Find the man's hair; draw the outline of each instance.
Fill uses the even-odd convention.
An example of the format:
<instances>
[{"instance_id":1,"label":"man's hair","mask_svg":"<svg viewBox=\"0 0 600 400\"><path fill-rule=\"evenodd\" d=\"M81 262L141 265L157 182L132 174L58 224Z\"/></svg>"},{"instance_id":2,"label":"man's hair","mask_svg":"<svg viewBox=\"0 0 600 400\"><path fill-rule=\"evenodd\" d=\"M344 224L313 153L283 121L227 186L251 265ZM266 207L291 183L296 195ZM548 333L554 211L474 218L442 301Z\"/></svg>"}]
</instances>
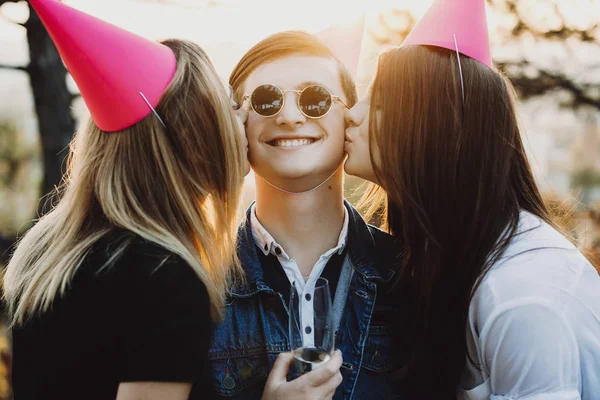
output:
<instances>
[{"instance_id":1,"label":"man's hair","mask_svg":"<svg viewBox=\"0 0 600 400\"><path fill-rule=\"evenodd\" d=\"M229 82L233 89L235 101L240 105L244 94L244 84L249 76L260 66L289 56L298 55L329 57L337 61L339 72L340 80L346 99L346 104L351 107L358 101L358 95L354 81L348 70L342 62L338 60L329 48L315 36L303 31L285 31L271 35L257 43L245 54L232 71Z\"/></svg>"}]
</instances>

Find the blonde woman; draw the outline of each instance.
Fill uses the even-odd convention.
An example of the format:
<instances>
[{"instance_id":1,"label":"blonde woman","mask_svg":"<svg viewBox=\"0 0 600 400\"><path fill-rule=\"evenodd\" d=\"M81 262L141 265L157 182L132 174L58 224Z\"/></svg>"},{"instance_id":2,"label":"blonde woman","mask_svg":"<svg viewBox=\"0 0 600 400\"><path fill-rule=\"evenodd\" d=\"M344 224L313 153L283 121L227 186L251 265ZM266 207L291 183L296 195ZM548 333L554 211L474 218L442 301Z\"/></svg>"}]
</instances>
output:
<instances>
[{"instance_id":1,"label":"blonde woman","mask_svg":"<svg viewBox=\"0 0 600 400\"><path fill-rule=\"evenodd\" d=\"M14 389L15 399L187 399L192 389L208 395L206 364L213 322L220 318L228 281L238 273L234 250L238 203L243 178L248 170L245 154L245 138L231 106L229 98L206 54L194 43L171 39L158 44L132 35L53 1L34 1L34 5L51 34L65 62L79 86L92 117L73 142L70 162L61 201L23 237L10 261L4 280L4 290L13 319ZM90 53L69 51L89 38L94 44ZM90 32L75 32L85 25ZM130 85L140 92L130 92Z\"/></svg>"}]
</instances>

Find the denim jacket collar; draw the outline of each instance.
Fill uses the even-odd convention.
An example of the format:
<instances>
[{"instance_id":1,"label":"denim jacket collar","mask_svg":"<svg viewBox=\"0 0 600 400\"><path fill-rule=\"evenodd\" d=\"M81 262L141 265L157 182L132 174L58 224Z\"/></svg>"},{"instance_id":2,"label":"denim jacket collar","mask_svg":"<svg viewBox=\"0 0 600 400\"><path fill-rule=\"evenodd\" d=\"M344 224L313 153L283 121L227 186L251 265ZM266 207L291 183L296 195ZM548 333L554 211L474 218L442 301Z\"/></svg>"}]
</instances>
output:
<instances>
[{"instance_id":1,"label":"denim jacket collar","mask_svg":"<svg viewBox=\"0 0 600 400\"><path fill-rule=\"evenodd\" d=\"M363 276L367 280L389 282L395 273L393 265L387 265L383 260L389 260L389 255L381 253L377 247L371 229L377 229L367 225L359 213L345 200L343 200L349 216L348 236L347 241L349 258L356 272ZM245 284L237 284L232 287L231 294L235 297L249 297L261 291L274 292L264 281L263 271L261 266L253 236L251 222L251 206L247 209L245 222L240 227L238 233L238 255L246 276ZM394 240L390 236L387 240Z\"/></svg>"}]
</instances>

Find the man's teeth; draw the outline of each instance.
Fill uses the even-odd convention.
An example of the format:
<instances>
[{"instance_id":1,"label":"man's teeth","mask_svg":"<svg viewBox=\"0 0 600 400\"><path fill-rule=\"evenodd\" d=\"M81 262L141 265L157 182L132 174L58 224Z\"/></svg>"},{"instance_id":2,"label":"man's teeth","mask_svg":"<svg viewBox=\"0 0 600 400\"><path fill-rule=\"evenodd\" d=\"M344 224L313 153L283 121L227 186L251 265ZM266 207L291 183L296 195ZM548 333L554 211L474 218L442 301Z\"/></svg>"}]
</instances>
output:
<instances>
[{"instance_id":1,"label":"man's teeth","mask_svg":"<svg viewBox=\"0 0 600 400\"><path fill-rule=\"evenodd\" d=\"M315 141L312 139L303 139L285 140L281 139L283 140L275 140L274 142L274 146L279 147L296 147L305 145L309 145Z\"/></svg>"}]
</instances>

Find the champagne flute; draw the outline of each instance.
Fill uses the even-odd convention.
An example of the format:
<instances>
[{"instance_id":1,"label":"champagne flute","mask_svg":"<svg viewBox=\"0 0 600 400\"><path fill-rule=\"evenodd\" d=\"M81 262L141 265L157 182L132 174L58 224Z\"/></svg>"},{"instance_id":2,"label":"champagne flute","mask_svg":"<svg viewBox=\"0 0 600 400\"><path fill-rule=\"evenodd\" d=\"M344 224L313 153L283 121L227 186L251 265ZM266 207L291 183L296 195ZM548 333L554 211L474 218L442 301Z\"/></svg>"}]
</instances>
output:
<instances>
[{"instance_id":1,"label":"champagne flute","mask_svg":"<svg viewBox=\"0 0 600 400\"><path fill-rule=\"evenodd\" d=\"M317 368L331 358L334 348L333 306L328 281L324 278L319 278L314 282L298 285L295 281L292 285L290 294L289 333L291 347L294 357L294 363L297 373L301 375Z\"/></svg>"}]
</instances>

